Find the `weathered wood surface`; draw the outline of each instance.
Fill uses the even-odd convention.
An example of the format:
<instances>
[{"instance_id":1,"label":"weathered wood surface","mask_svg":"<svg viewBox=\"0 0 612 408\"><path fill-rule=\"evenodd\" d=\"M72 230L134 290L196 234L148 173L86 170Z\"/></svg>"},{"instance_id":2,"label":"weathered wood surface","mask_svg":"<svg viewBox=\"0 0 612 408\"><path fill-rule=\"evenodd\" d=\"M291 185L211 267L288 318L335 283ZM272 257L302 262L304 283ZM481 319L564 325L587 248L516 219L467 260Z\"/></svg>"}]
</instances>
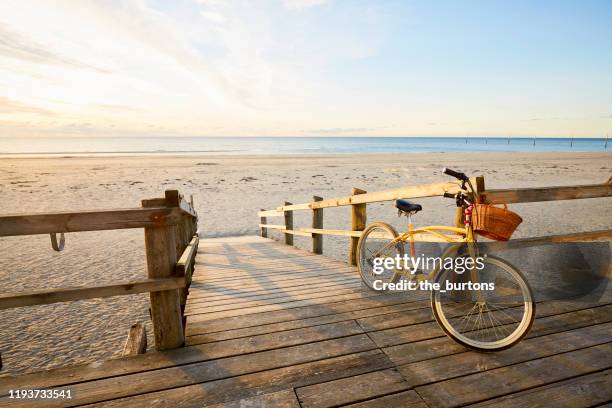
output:
<instances>
[{"instance_id":1,"label":"weathered wood surface","mask_svg":"<svg viewBox=\"0 0 612 408\"><path fill-rule=\"evenodd\" d=\"M166 350L182 346L184 342L184 334L183 319L180 301L180 292L176 289L150 293L151 315L155 338L155 349L160 350ZM174 277L178 257L176 252L177 232L173 226L163 226L159 227L145 227L144 232L148 278L163 278ZM150 203L143 199L142 206L146 207Z\"/></svg>"},{"instance_id":2,"label":"weathered wood surface","mask_svg":"<svg viewBox=\"0 0 612 408\"><path fill-rule=\"evenodd\" d=\"M181 217L181 210L177 208L155 207L151 208L138 208L111 210L101 210L70 212L4 215L0 216L0 236L13 236L56 233L122 229L138 228L169 225L174 225L178 223Z\"/></svg>"},{"instance_id":3,"label":"weathered wood surface","mask_svg":"<svg viewBox=\"0 0 612 408\"><path fill-rule=\"evenodd\" d=\"M143 323L136 323L130 327L129 333L123 348L122 355L124 357L132 356L145 353L147 346L147 339L145 327Z\"/></svg>"},{"instance_id":4,"label":"weathered wood surface","mask_svg":"<svg viewBox=\"0 0 612 408\"><path fill-rule=\"evenodd\" d=\"M323 209L312 209L312 229L323 229L324 222L323 213ZM316 254L323 254L323 234L313 233L312 236L312 252ZM316 202L324 200L323 197L314 196L312 200Z\"/></svg>"},{"instance_id":5,"label":"weathered wood surface","mask_svg":"<svg viewBox=\"0 0 612 408\"><path fill-rule=\"evenodd\" d=\"M496 189L486 190L483 176L470 178L473 185L481 195L481 199L485 202L494 203L520 203L577 199L605 197L612 197L612 185L609 180L605 183L592 185L584 185L505 189ZM311 203L293 204L289 203L271 210L262 210L257 213L259 217L282 217L285 211L291 211L326 208L394 200L402 198L415 198L441 196L445 193L455 194L459 187L458 182L438 183L404 187L396 189L361 194L357 193L350 196L310 202Z\"/></svg>"},{"instance_id":6,"label":"weathered wood surface","mask_svg":"<svg viewBox=\"0 0 612 408\"><path fill-rule=\"evenodd\" d=\"M291 211L326 208L369 203L393 200L403 198L415 198L441 196L446 192L454 194L459 191L459 185L456 181L404 187L396 189L360 194L337 198L327 199L321 201L299 204L286 203L285 205L272 210L262 211L258 212L258 216L282 216L282 212Z\"/></svg>"},{"instance_id":7,"label":"weathered wood surface","mask_svg":"<svg viewBox=\"0 0 612 408\"><path fill-rule=\"evenodd\" d=\"M365 203L351 204L351 227L352 231L362 231L365 229L367 220L367 209ZM348 256L348 264L353 265L357 265L357 250L359 238L357 237L351 236L349 241ZM352 195L355 196L367 194L365 190L353 187L352 190Z\"/></svg>"},{"instance_id":8,"label":"weathered wood surface","mask_svg":"<svg viewBox=\"0 0 612 408\"><path fill-rule=\"evenodd\" d=\"M291 211L285 211L284 214L284 219L285 223L284 226L286 231L285 232L285 243L288 245L293 245L294 241L293 234L286 232L293 230L293 212ZM291 205L291 203L285 201L285 205Z\"/></svg>"},{"instance_id":9,"label":"weathered wood surface","mask_svg":"<svg viewBox=\"0 0 612 408\"><path fill-rule=\"evenodd\" d=\"M483 195L484 202L495 203L520 203L577 199L607 197L612 196L612 185L608 183L593 185L567 186L551 187L531 188L486 190Z\"/></svg>"},{"instance_id":10,"label":"weathered wood surface","mask_svg":"<svg viewBox=\"0 0 612 408\"><path fill-rule=\"evenodd\" d=\"M599 299L538 302L536 321L528 336L517 346L499 353L477 353L466 349L446 337L436 323L430 311L428 293L382 294L362 288L356 270L344 263L266 239L255 237L249 240L201 240L196 259L197 267L187 304L186 347L137 355L84 366L67 367L20 376L0 378L0 406L40 406L39 402L9 401L6 397L9 389L26 388L71 387L74 399L47 401L45 406L76 406L88 404L102 407L198 406L215 407L271 406L288 408L346 406L367 408L405 406L424 407L453 406L474 404L497 406L588 406L608 403L612 397L610 384L612 315L612 290L607 290Z\"/></svg>"},{"instance_id":11,"label":"weathered wood surface","mask_svg":"<svg viewBox=\"0 0 612 408\"><path fill-rule=\"evenodd\" d=\"M71 287L52 289L41 291L24 292L16 295L0 295L0 310L18 307L64 302L78 300L136 294L146 292L151 292L171 290L185 287L184 278L167 277L169 278L159 278L145 279L137 281L121 282L113 284L82 287Z\"/></svg>"}]
</instances>

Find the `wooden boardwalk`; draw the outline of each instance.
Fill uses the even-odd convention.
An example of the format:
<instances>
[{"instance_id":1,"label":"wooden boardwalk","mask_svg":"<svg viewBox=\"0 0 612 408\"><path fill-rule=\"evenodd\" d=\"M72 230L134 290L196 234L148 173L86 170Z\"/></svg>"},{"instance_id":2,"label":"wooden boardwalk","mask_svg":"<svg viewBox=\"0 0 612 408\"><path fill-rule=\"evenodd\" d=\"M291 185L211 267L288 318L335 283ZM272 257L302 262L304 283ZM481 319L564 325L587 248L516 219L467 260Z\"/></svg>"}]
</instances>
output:
<instances>
[{"instance_id":1,"label":"wooden boardwalk","mask_svg":"<svg viewBox=\"0 0 612 408\"><path fill-rule=\"evenodd\" d=\"M186 347L164 352L155 352L83 366L69 367L0 380L0 406L43 406L40 402L32 403L6 399L8 389L67 387L72 390L73 399L45 401L44 406L175 407L209 406L218 407L444 407L469 405L488 406L591 406L612 401L612 342L612 298L609 291L597 302L550 301L538 304L536 322L525 340L510 350L489 354L470 352L447 338L433 319L427 293L381 294L362 287L356 269L342 262L258 237L237 239L201 240L197 256L194 276L187 303Z\"/></svg>"}]
</instances>

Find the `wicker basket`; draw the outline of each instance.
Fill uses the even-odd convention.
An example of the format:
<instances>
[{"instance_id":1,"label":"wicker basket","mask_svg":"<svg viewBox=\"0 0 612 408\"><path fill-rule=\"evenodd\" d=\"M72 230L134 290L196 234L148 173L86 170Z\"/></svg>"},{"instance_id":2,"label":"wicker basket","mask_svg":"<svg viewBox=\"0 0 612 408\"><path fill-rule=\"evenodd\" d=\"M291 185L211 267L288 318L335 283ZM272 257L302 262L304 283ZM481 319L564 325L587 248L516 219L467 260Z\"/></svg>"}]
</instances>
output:
<instances>
[{"instance_id":1,"label":"wicker basket","mask_svg":"<svg viewBox=\"0 0 612 408\"><path fill-rule=\"evenodd\" d=\"M503 208L488 204L475 204L472 214L472 223L474 231L483 236L494 240L503 241L508 241L515 230L522 221L522 218L517 214L507 209L505 203Z\"/></svg>"}]
</instances>

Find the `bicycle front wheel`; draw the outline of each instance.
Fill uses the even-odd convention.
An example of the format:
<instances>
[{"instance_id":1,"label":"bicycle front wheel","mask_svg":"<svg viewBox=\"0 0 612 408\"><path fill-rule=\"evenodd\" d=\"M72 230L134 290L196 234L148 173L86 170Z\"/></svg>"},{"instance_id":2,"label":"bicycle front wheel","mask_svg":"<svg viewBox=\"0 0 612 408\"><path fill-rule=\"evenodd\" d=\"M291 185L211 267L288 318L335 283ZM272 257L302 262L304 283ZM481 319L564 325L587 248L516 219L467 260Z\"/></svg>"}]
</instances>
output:
<instances>
[{"instance_id":1,"label":"bicycle front wheel","mask_svg":"<svg viewBox=\"0 0 612 408\"><path fill-rule=\"evenodd\" d=\"M398 237L398 233L391 225L380 222L376 222L369 225L363 232L358 242L357 252L358 268L363 282L372 289L376 289L374 286L374 281L379 280L383 283L393 283L399 280L402 275L394 269L377 272L375 266L375 258L394 258L398 255L403 258L404 254L403 242L393 240Z\"/></svg>"},{"instance_id":2,"label":"bicycle front wheel","mask_svg":"<svg viewBox=\"0 0 612 408\"><path fill-rule=\"evenodd\" d=\"M470 348L482 351L497 351L506 349L518 343L529 331L535 316L535 305L531 289L521 272L504 260L492 256L482 257L482 268L459 275L452 269L442 269L433 280L440 285L440 290L432 290L431 303L435 318L447 335L457 342Z\"/></svg>"}]
</instances>

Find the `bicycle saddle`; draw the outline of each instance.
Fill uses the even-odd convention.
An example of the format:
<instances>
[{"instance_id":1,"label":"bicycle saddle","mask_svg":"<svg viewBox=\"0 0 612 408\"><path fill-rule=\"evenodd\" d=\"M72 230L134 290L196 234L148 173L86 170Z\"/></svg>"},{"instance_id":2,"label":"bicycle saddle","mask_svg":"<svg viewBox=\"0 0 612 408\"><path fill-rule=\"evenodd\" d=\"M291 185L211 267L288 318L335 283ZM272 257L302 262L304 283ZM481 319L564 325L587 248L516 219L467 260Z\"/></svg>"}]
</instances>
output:
<instances>
[{"instance_id":1,"label":"bicycle saddle","mask_svg":"<svg viewBox=\"0 0 612 408\"><path fill-rule=\"evenodd\" d=\"M410 201L403 199L398 199L395 203L396 208L397 208L401 211L409 213L417 213L417 212L422 210L422 206L420 204L412 203Z\"/></svg>"}]
</instances>

